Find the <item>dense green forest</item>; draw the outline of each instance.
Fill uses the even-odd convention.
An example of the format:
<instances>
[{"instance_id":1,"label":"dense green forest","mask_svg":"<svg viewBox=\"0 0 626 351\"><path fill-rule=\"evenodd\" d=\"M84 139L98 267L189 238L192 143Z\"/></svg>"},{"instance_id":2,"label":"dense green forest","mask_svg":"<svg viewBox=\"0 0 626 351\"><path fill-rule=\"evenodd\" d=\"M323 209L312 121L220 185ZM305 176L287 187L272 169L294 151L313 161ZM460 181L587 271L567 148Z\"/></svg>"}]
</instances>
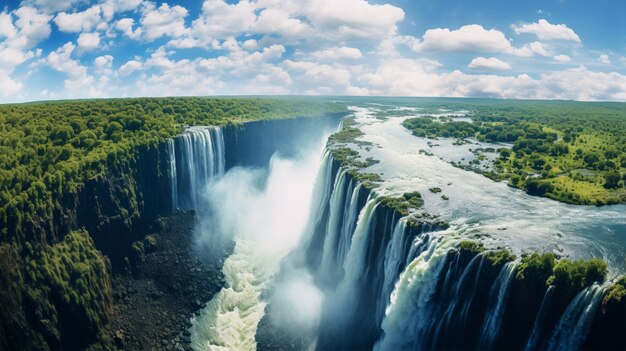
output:
<instances>
[{"instance_id":1,"label":"dense green forest","mask_svg":"<svg viewBox=\"0 0 626 351\"><path fill-rule=\"evenodd\" d=\"M500 148L493 172L484 173L495 180L506 180L511 186L523 189L533 195L545 196L564 202L578 204L605 204L626 202L626 104L614 103L591 103L552 101L501 101L469 100L465 102L452 102L441 106L469 111L472 122L430 116L407 119L403 124L416 136L434 138L438 137L455 138L462 141L471 137L482 141L508 143L512 146Z\"/></svg>"},{"instance_id":2,"label":"dense green forest","mask_svg":"<svg viewBox=\"0 0 626 351\"><path fill-rule=\"evenodd\" d=\"M154 145L181 132L184 125L222 125L253 120L306 116L343 111L344 107L315 98L154 98L66 101L0 105L0 238L4 241L19 233L22 222L32 216L49 216L53 208L53 202L65 194L74 193L83 181L99 174L109 165L121 163L133 157L139 147Z\"/></svg>"}]
</instances>

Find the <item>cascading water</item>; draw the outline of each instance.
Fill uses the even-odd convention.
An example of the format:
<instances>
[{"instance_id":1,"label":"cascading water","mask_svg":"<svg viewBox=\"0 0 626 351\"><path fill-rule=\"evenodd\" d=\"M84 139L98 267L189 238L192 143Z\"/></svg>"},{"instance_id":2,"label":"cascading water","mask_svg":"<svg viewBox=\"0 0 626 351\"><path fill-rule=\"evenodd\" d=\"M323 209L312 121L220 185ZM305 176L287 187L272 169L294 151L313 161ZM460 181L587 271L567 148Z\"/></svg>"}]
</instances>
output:
<instances>
[{"instance_id":1,"label":"cascading water","mask_svg":"<svg viewBox=\"0 0 626 351\"><path fill-rule=\"evenodd\" d=\"M506 263L500 272L496 281L492 288L489 305L490 307L487 311L478 349L483 350L492 350L494 347L494 342L499 332L507 300L514 275L516 266L516 261Z\"/></svg>"},{"instance_id":2,"label":"cascading water","mask_svg":"<svg viewBox=\"0 0 626 351\"><path fill-rule=\"evenodd\" d=\"M528 326L516 328L511 321L516 318L512 300L516 297L518 261L495 263L487 254L465 251L459 247L471 226L462 224L442 230L427 219L411 223L394 210L381 205L377 194L364 186L334 160L331 148L324 152L313 195L299 196L297 190L313 183L313 179L296 172L285 178L273 178L272 173L257 178L235 173L238 180L215 193L216 182L224 172L224 143L220 128L191 128L181 136L169 142L171 193L173 209L199 209L207 184L210 188L208 206L218 214L219 230L235 238L235 250L224 266L227 285L207 306L195 320L192 329L193 347L200 350L255 350L257 325L265 313L265 299L262 294L271 278L279 269L280 260L298 244L292 240L301 231L305 238L281 268L283 281L274 282L270 311L278 311L282 326L301 326L315 335L305 343L320 350L363 349L389 350L408 349L498 349L504 347L532 350L546 348L557 350L580 348L590 330L596 310L605 293L605 287L594 285L582 291L567 305L553 304L554 286L544 286L528 309ZM298 226L282 227L278 224L293 220L295 212L307 215L298 216ZM295 197L308 203L298 210L290 203ZM306 167L306 175L314 174L317 168ZM271 199L270 194L283 194L286 198ZM292 188L291 177L302 181ZM277 238L290 244L278 245ZM512 334L515 344L507 345ZM267 188L257 187L267 180ZM289 236L275 235L289 232Z\"/></svg>"},{"instance_id":3,"label":"cascading water","mask_svg":"<svg viewBox=\"0 0 626 351\"><path fill-rule=\"evenodd\" d=\"M206 194L206 210L200 212L200 220L207 223L198 231L199 239L209 238L218 234L235 240L234 253L226 260L223 270L226 280L226 284L192 322L191 333L192 347L197 350L256 350L255 336L258 324L265 313L265 302L261 295L270 279L278 270L281 259L295 247L309 217L313 186L318 169L322 148L321 142L319 147L305 152L297 159L283 159L278 156L272 157L268 170L235 167L218 180L209 184ZM294 308L300 308L303 304L296 304L299 296L306 295L309 303L316 300L319 295L315 289L308 290L307 278L301 275L281 292L283 304L294 302ZM301 309L299 314L306 313L307 308Z\"/></svg>"},{"instance_id":4,"label":"cascading water","mask_svg":"<svg viewBox=\"0 0 626 351\"><path fill-rule=\"evenodd\" d=\"M197 210L202 198L202 193L208 183L224 173L225 163L224 137L220 127L190 127L180 136L168 141L170 191L172 210Z\"/></svg>"},{"instance_id":5,"label":"cascading water","mask_svg":"<svg viewBox=\"0 0 626 351\"><path fill-rule=\"evenodd\" d=\"M595 284L580 292L572 301L564 312L555 329L548 346L548 350L563 351L581 349L583 343L591 327L596 310L604 294L604 290L602 286Z\"/></svg>"},{"instance_id":6,"label":"cascading water","mask_svg":"<svg viewBox=\"0 0 626 351\"><path fill-rule=\"evenodd\" d=\"M478 254L458 248L472 227L452 227L444 231L426 221L413 229L393 210L381 206L375 193L366 189L343 169L336 166L332 154L325 156L318 181L323 191L317 194L308 226L307 234L298 254L289 259L305 266L315 279L315 283L324 293L317 338L313 344L319 350L377 349L382 350L473 349L487 350L507 347L507 336L515 334L526 341L510 348L520 349L527 345L532 351L551 341L554 345L582 346L604 290L598 287L590 287L572 301L567 311L550 306L552 287L545 286L545 302L534 312L535 325L517 331L511 321L511 297L519 261L497 263L490 258L489 251ZM561 319L542 315L564 314ZM564 336L572 333L577 336L568 339Z\"/></svg>"}]
</instances>

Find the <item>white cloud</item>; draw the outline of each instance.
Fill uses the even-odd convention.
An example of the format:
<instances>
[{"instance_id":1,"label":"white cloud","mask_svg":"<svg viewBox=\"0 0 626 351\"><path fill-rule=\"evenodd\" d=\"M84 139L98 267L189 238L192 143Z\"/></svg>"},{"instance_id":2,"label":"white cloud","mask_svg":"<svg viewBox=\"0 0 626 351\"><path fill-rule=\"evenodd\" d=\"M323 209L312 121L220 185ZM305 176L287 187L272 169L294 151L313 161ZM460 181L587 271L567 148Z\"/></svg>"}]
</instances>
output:
<instances>
[{"instance_id":1,"label":"white cloud","mask_svg":"<svg viewBox=\"0 0 626 351\"><path fill-rule=\"evenodd\" d=\"M143 0L107 0L101 5L103 16L106 20L111 20L115 14L129 11L134 10L139 7Z\"/></svg>"},{"instance_id":2,"label":"white cloud","mask_svg":"<svg viewBox=\"0 0 626 351\"><path fill-rule=\"evenodd\" d=\"M20 82L15 80L11 76L17 66L36 56L40 49L32 50L36 45L49 37L51 30L49 23L51 16L41 13L33 7L24 6L10 12L4 11L0 12L0 95L7 97L20 91L24 85Z\"/></svg>"},{"instance_id":3,"label":"white cloud","mask_svg":"<svg viewBox=\"0 0 626 351\"><path fill-rule=\"evenodd\" d=\"M572 41L580 43L581 41L578 35L570 28L563 24L555 24L557 25L550 24L546 19L541 19L536 23L528 23L517 26L512 26L513 30L518 34L526 33L535 35L542 40L559 40Z\"/></svg>"},{"instance_id":4,"label":"white cloud","mask_svg":"<svg viewBox=\"0 0 626 351\"><path fill-rule=\"evenodd\" d=\"M540 79L549 92L551 98L563 99L586 100L626 100L626 76L615 72L607 73L590 71L583 66L562 71L558 71L542 74Z\"/></svg>"},{"instance_id":5,"label":"white cloud","mask_svg":"<svg viewBox=\"0 0 626 351\"><path fill-rule=\"evenodd\" d=\"M84 3L88 3L90 0L27 0L22 2L27 5L33 5L47 13L52 13L65 10L72 8L76 4Z\"/></svg>"},{"instance_id":6,"label":"white cloud","mask_svg":"<svg viewBox=\"0 0 626 351\"><path fill-rule=\"evenodd\" d=\"M454 51L477 52L491 52L510 53L513 48L503 33L495 29L488 30L477 24L472 24L463 26L456 30L451 30L447 28L440 28L430 29L425 32L421 40L417 39L410 40L409 44L413 50L421 52L438 51Z\"/></svg>"},{"instance_id":7,"label":"white cloud","mask_svg":"<svg viewBox=\"0 0 626 351\"><path fill-rule=\"evenodd\" d=\"M284 65L288 70L298 71L303 74L303 79L311 84L317 85L328 86L326 85L346 87L350 81L350 73L347 69L339 68L328 65L305 61L299 61L285 60Z\"/></svg>"},{"instance_id":8,"label":"white cloud","mask_svg":"<svg viewBox=\"0 0 626 351\"><path fill-rule=\"evenodd\" d=\"M77 40L78 46L80 50L84 51L88 51L96 49L99 46L100 42L100 37L99 33L95 32L93 33L81 33Z\"/></svg>"},{"instance_id":9,"label":"white cloud","mask_svg":"<svg viewBox=\"0 0 626 351\"><path fill-rule=\"evenodd\" d=\"M170 45L176 47L205 47L214 41L247 34L259 34L280 37L280 42L284 44L294 43L300 40L305 41L322 40L340 43L351 40L379 41L396 34L397 24L405 17L402 9L388 4L382 5L371 4L364 0L344 0L340 1L328 0L265 0L253 1L243 0L233 4L229 4L222 0L205 0L201 14L192 24L182 36L171 41Z\"/></svg>"},{"instance_id":10,"label":"white cloud","mask_svg":"<svg viewBox=\"0 0 626 351\"><path fill-rule=\"evenodd\" d=\"M506 98L551 99L598 100L626 100L626 76L614 72L610 73L594 72L582 67L542 74L537 79L525 74L514 76L476 75L469 75L457 70L451 72L439 73L427 68L417 60L403 59L393 59L382 62L372 72L359 76L361 83L368 87L372 95L423 96L487 97Z\"/></svg>"},{"instance_id":11,"label":"white cloud","mask_svg":"<svg viewBox=\"0 0 626 351\"><path fill-rule=\"evenodd\" d=\"M130 60L121 66L118 70L119 74L124 77L129 75L133 73L133 72L141 69L142 67L142 63L138 61L134 60Z\"/></svg>"},{"instance_id":12,"label":"white cloud","mask_svg":"<svg viewBox=\"0 0 626 351\"><path fill-rule=\"evenodd\" d=\"M334 47L319 51L316 51L310 54L313 57L323 60L351 59L361 59L362 55L361 51L357 48L347 47Z\"/></svg>"},{"instance_id":13,"label":"white cloud","mask_svg":"<svg viewBox=\"0 0 626 351\"><path fill-rule=\"evenodd\" d=\"M561 54L562 55L557 55L553 57L554 59L555 60L559 62L566 63L571 62L571 58L567 55Z\"/></svg>"},{"instance_id":14,"label":"white cloud","mask_svg":"<svg viewBox=\"0 0 626 351\"><path fill-rule=\"evenodd\" d=\"M257 48L259 44L257 40L251 39L249 39L244 42L242 46L243 48L249 50L253 50Z\"/></svg>"},{"instance_id":15,"label":"white cloud","mask_svg":"<svg viewBox=\"0 0 626 351\"><path fill-rule=\"evenodd\" d=\"M17 17L14 27L16 31L13 36L7 39L6 45L22 49L29 49L35 47L36 45L50 36L51 30L49 22L51 18L51 16L40 13L34 8L30 7L21 7L12 13ZM4 29L9 31L4 34L9 34L13 31L9 28Z\"/></svg>"},{"instance_id":16,"label":"white cloud","mask_svg":"<svg viewBox=\"0 0 626 351\"><path fill-rule=\"evenodd\" d=\"M113 56L109 55L98 56L94 61L94 70L97 74L104 75L110 75L114 72L112 70Z\"/></svg>"},{"instance_id":17,"label":"white cloud","mask_svg":"<svg viewBox=\"0 0 626 351\"><path fill-rule=\"evenodd\" d=\"M404 12L401 8L388 4L379 5L370 3L363 0L346 0L342 1L328 0L307 0L304 6L306 16L313 24L316 29L325 33L327 36L336 40L343 40L351 38L374 40L380 40L396 34L397 28L397 23L404 19Z\"/></svg>"},{"instance_id":18,"label":"white cloud","mask_svg":"<svg viewBox=\"0 0 626 351\"><path fill-rule=\"evenodd\" d=\"M543 56L550 56L550 55L541 42L536 41L531 43L528 46L533 53Z\"/></svg>"},{"instance_id":19,"label":"white cloud","mask_svg":"<svg viewBox=\"0 0 626 351\"><path fill-rule=\"evenodd\" d=\"M140 21L144 38L148 41L152 41L163 36L178 37L182 35L185 31L185 18L189 12L183 6L175 5L170 7L167 3L163 3L158 8L152 3L147 3L142 9L142 17Z\"/></svg>"},{"instance_id":20,"label":"white cloud","mask_svg":"<svg viewBox=\"0 0 626 351\"><path fill-rule=\"evenodd\" d=\"M76 32L91 31L98 25L101 20L101 9L99 5L95 5L82 12L71 13L69 14L64 12L58 13L54 19L55 23L62 32Z\"/></svg>"},{"instance_id":21,"label":"white cloud","mask_svg":"<svg viewBox=\"0 0 626 351\"><path fill-rule=\"evenodd\" d=\"M143 30L139 27L133 30L135 23L134 19L130 18L122 18L115 23L115 28L123 33L128 37L132 39L138 40L141 36Z\"/></svg>"},{"instance_id":22,"label":"white cloud","mask_svg":"<svg viewBox=\"0 0 626 351\"><path fill-rule=\"evenodd\" d=\"M507 70L511 68L509 64L501 60L494 57L487 58L483 57L477 57L472 60L468 66L470 68L480 70Z\"/></svg>"},{"instance_id":23,"label":"white cloud","mask_svg":"<svg viewBox=\"0 0 626 351\"><path fill-rule=\"evenodd\" d=\"M72 42L69 42L48 55L46 61L51 68L67 75L67 79L64 80L64 85L67 93L76 94L79 96L96 96L97 94L93 87L94 78L88 75L87 68L78 61L71 58L72 53L75 51L76 47Z\"/></svg>"},{"instance_id":24,"label":"white cloud","mask_svg":"<svg viewBox=\"0 0 626 351\"><path fill-rule=\"evenodd\" d=\"M604 64L611 64L611 62L609 56L606 54L602 54L598 57L598 61Z\"/></svg>"}]
</instances>

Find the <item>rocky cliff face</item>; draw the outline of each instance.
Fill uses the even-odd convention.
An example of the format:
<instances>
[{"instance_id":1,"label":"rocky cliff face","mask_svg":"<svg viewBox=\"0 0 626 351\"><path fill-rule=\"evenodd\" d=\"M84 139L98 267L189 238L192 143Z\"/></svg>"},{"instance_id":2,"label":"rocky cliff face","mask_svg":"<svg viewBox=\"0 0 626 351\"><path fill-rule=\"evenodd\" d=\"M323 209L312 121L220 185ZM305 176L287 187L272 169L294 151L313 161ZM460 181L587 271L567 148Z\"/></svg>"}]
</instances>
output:
<instances>
[{"instance_id":1,"label":"rocky cliff face","mask_svg":"<svg viewBox=\"0 0 626 351\"><path fill-rule=\"evenodd\" d=\"M76 192L55 201L53 213L39 214L23 224L23 236L9 243L0 243L0 302L3 307L0 311L0 350L37 350L82 349L97 339L98 333L107 322L111 313L111 274L125 269L131 261L134 243L152 230L151 226L159 216L172 213L170 161L167 143L136 150L134 158L125 160L111 160L106 170L78 187ZM226 167L266 165L274 152L294 152L296 143L305 143L307 133L320 133L338 126L340 114L316 119L294 119L254 122L243 125L224 127Z\"/></svg>"},{"instance_id":2,"label":"rocky cliff face","mask_svg":"<svg viewBox=\"0 0 626 351\"><path fill-rule=\"evenodd\" d=\"M163 145L155 148L138 150L134 159L113 165L96 177L87 181L74 193L57 200L52 216L35 217L24 225L25 237L20 241L2 244L0 251L0 279L7 282L0 293L1 302L8 305L0 322L0 346L7 350L46 349L81 349L94 340L111 313L111 295L110 274L123 268L133 242L147 233L155 219L169 210L169 197L162 193L167 187L168 178L162 175L166 165ZM80 236L71 232L80 229Z\"/></svg>"}]
</instances>

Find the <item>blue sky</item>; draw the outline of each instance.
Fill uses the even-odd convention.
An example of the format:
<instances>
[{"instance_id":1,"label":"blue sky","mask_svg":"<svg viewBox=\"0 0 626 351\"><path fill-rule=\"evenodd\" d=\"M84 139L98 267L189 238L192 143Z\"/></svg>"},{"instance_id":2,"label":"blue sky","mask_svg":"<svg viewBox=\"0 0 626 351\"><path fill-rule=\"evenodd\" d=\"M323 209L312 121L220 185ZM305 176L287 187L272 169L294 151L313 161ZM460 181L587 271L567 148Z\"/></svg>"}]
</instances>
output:
<instances>
[{"instance_id":1,"label":"blue sky","mask_svg":"<svg viewBox=\"0 0 626 351\"><path fill-rule=\"evenodd\" d=\"M72 98L146 96L260 94L456 96L511 98L596 100L626 100L626 19L626 2L618 0L467 1L407 0L257 0L155 1L133 0L9 0L0 11L0 102Z\"/></svg>"}]
</instances>

